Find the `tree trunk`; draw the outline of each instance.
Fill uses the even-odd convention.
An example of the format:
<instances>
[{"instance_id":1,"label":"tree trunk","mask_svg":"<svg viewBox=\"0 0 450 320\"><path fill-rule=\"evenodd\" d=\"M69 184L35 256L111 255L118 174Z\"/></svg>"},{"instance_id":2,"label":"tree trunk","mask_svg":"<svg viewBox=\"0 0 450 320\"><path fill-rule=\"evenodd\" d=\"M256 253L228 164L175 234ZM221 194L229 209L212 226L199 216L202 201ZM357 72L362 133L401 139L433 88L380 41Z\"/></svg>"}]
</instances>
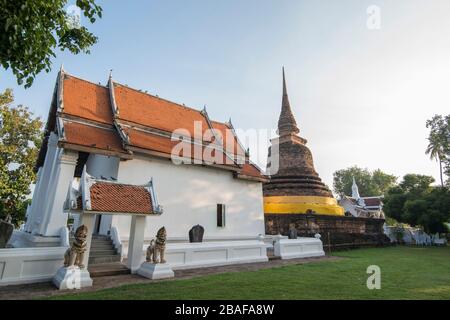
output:
<instances>
[{"instance_id":1,"label":"tree trunk","mask_svg":"<svg viewBox=\"0 0 450 320\"><path fill-rule=\"evenodd\" d=\"M443 171L441 158L439 158L440 172L440 174L441 186L444 187L443 176Z\"/></svg>"}]
</instances>

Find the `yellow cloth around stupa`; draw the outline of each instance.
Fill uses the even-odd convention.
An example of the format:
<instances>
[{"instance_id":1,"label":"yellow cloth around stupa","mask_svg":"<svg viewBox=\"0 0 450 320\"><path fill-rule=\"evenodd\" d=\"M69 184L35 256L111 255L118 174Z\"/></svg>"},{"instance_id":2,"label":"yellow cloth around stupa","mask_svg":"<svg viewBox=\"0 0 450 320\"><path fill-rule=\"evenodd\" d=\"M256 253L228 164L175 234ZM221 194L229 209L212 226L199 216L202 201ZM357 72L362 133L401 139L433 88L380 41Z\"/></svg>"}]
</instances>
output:
<instances>
[{"instance_id":1,"label":"yellow cloth around stupa","mask_svg":"<svg viewBox=\"0 0 450 320\"><path fill-rule=\"evenodd\" d=\"M264 196L264 212L267 214L306 214L308 210L314 211L315 214L331 215L338 216L344 216L344 208L338 205L335 198L315 196Z\"/></svg>"}]
</instances>

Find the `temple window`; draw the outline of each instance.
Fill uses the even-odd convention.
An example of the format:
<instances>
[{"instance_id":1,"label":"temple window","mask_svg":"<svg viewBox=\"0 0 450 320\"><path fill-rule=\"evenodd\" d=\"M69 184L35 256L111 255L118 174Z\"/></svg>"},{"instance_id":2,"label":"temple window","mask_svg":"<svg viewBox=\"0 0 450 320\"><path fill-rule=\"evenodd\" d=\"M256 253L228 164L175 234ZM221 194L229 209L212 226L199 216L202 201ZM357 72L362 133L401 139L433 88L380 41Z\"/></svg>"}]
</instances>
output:
<instances>
[{"instance_id":1,"label":"temple window","mask_svg":"<svg viewBox=\"0 0 450 320\"><path fill-rule=\"evenodd\" d=\"M217 204L217 227L225 227L225 204Z\"/></svg>"}]
</instances>

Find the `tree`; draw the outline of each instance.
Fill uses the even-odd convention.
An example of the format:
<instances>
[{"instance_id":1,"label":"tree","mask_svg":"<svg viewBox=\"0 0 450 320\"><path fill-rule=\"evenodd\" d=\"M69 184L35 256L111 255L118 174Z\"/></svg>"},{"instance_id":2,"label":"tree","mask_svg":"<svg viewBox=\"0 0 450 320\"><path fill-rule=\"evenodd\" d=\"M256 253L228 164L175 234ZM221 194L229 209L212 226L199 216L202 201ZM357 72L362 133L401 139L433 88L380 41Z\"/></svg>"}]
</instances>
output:
<instances>
[{"instance_id":1,"label":"tree","mask_svg":"<svg viewBox=\"0 0 450 320\"><path fill-rule=\"evenodd\" d=\"M444 117L440 115L435 115L431 120L427 120L426 125L427 128L430 128L430 131L428 139L429 143L425 152L429 155L431 159L434 159L438 161L440 170L440 174L441 186L444 187L443 170L443 165L445 165L446 169L445 171L447 176L450 174L450 114Z\"/></svg>"},{"instance_id":2,"label":"tree","mask_svg":"<svg viewBox=\"0 0 450 320\"><path fill-rule=\"evenodd\" d=\"M392 218L399 222L402 222L402 217L404 205L408 198L404 191L400 187L396 186L388 190L383 200L383 210L386 215L387 216Z\"/></svg>"},{"instance_id":3,"label":"tree","mask_svg":"<svg viewBox=\"0 0 450 320\"><path fill-rule=\"evenodd\" d=\"M102 12L101 7L95 4L94 0L76 0L76 14L69 15L65 9L68 0L35 0L31 1L19 0L0 0L0 63L5 70L11 69L16 78L19 85L25 84L26 88L31 86L36 75L44 69L48 73L51 69L51 58L56 56L54 51L57 47L62 51L67 49L75 55L81 52L89 53L89 48L97 42L97 37L90 33L86 27L80 25L77 19L81 13L93 24L97 16L101 18Z\"/></svg>"},{"instance_id":4,"label":"tree","mask_svg":"<svg viewBox=\"0 0 450 320\"><path fill-rule=\"evenodd\" d=\"M399 185L403 192L408 193L412 196L418 197L427 193L431 191L431 185L435 180L433 177L425 175L415 174L406 174L403 178Z\"/></svg>"},{"instance_id":5,"label":"tree","mask_svg":"<svg viewBox=\"0 0 450 320\"><path fill-rule=\"evenodd\" d=\"M444 224L450 220L450 192L447 188L430 186L434 181L433 177L416 174L406 174L403 178L399 185L389 189L385 196L383 209L386 215L402 223L406 223L413 226L422 226L425 232L432 234L437 232L442 233L449 232Z\"/></svg>"},{"instance_id":6,"label":"tree","mask_svg":"<svg viewBox=\"0 0 450 320\"><path fill-rule=\"evenodd\" d=\"M333 173L333 185L334 191L342 197L344 195L351 195L352 191L351 190L353 179L354 178L358 186L359 192L361 196L371 196L382 195L391 187L395 184L397 178L395 176L387 174L378 169L372 172L367 169L363 169L355 166L346 169L342 169Z\"/></svg>"},{"instance_id":7,"label":"tree","mask_svg":"<svg viewBox=\"0 0 450 320\"><path fill-rule=\"evenodd\" d=\"M33 168L42 140L42 121L38 118L34 118L32 113L25 107L21 105L14 107L11 106L14 100L11 88L7 89L4 93L0 94L0 218L4 218L10 214L17 227L24 219L26 208L27 197L30 193L30 185L35 181L35 174Z\"/></svg>"}]
</instances>

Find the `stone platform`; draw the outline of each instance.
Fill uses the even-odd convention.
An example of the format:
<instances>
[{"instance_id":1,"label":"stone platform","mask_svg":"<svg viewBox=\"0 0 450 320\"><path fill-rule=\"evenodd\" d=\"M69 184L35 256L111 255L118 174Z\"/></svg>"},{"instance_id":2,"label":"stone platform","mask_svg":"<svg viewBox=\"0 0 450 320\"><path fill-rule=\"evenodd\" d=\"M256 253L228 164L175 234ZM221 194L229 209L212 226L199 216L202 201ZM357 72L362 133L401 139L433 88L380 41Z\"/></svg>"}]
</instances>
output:
<instances>
[{"instance_id":1,"label":"stone platform","mask_svg":"<svg viewBox=\"0 0 450 320\"><path fill-rule=\"evenodd\" d=\"M363 247L368 246L378 246L387 245L391 242L384 233L383 228L384 220L381 219L333 216L309 214L265 214L265 221L266 235L275 235L279 234L287 236L291 225L294 225L300 237L312 237L317 233L321 234L321 238L325 251L331 249Z\"/></svg>"}]
</instances>

